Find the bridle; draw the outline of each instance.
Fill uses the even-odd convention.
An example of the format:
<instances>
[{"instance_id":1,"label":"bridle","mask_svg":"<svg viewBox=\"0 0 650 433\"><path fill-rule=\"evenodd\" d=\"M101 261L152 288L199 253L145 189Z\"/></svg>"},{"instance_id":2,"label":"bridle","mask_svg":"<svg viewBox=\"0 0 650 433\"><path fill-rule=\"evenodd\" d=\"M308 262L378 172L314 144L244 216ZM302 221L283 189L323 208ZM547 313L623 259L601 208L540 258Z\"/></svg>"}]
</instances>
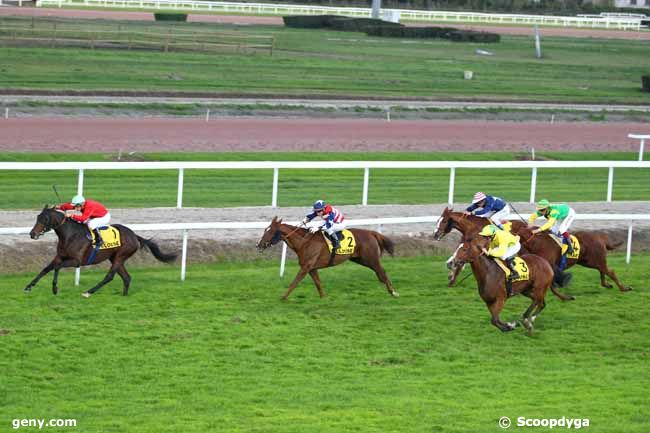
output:
<instances>
[{"instance_id":1,"label":"bridle","mask_svg":"<svg viewBox=\"0 0 650 433\"><path fill-rule=\"evenodd\" d=\"M52 219L50 215L50 214L45 211L43 211L39 216L39 217L43 216L43 218L46 218L46 222L43 225L44 229L39 232L38 235L39 237L43 235L45 233L51 230L54 230L58 228L63 225L66 221L66 217L62 218L61 222L55 225L50 223ZM55 209L54 212L59 212L59 211ZM51 207L50 209L47 210L51 210Z\"/></svg>"}]
</instances>

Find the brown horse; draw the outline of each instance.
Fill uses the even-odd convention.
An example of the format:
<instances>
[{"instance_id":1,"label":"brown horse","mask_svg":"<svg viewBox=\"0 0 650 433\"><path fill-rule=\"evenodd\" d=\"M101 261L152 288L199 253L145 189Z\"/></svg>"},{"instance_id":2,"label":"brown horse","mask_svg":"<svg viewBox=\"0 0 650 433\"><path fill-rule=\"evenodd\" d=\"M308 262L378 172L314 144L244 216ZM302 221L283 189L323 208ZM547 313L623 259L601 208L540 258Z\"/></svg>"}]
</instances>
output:
<instances>
[{"instance_id":1,"label":"brown horse","mask_svg":"<svg viewBox=\"0 0 650 433\"><path fill-rule=\"evenodd\" d=\"M479 294L487 306L492 316L491 323L502 331L507 332L512 330L517 326L517 322L503 323L499 316L505 304L507 297L505 282L505 273L494 261L484 255L482 249L487 247L489 243L489 238L479 236L465 240L459 245L447 267L461 267L466 263L470 263L475 278L478 284ZM520 257L525 261L529 271L529 280L512 283L513 294L522 294L533 300L523 315L523 324L529 332L532 332L534 320L545 307L545 296L548 289L552 287L554 275L553 270L547 260L535 255L527 254Z\"/></svg>"},{"instance_id":2,"label":"brown horse","mask_svg":"<svg viewBox=\"0 0 650 433\"><path fill-rule=\"evenodd\" d=\"M486 218L473 215L467 215L462 212L454 212L452 208L446 207L439 218L433 235L435 240L440 240L449 233L452 229L456 229L462 234L464 239L475 237L485 225L492 224L492 221ZM463 267L455 267L450 270L448 277L448 286L452 287L455 283ZM522 221L512 220L513 233L515 228L526 226Z\"/></svg>"},{"instance_id":3,"label":"brown horse","mask_svg":"<svg viewBox=\"0 0 650 433\"><path fill-rule=\"evenodd\" d=\"M147 247L157 260L168 263L176 260L176 254L163 254L156 243L138 236L127 227L120 225L112 225L120 232L121 246L108 249L100 249L91 263L87 263L94 249L89 238L89 231L86 226L66 217L62 211L45 206L42 211L37 217L36 223L30 232L31 239L37 239L47 231L54 230L58 237L57 253L53 260L24 288L24 292L30 292L37 282L50 271L54 270L52 289L53 294L57 294L59 289L57 285L59 270L66 267L76 267L97 264L110 259L111 267L103 280L82 295L87 298L114 278L115 273L119 274L124 283L123 292L124 297L128 294L131 278L124 265L127 259L131 257L138 249Z\"/></svg>"},{"instance_id":4,"label":"brown horse","mask_svg":"<svg viewBox=\"0 0 650 433\"><path fill-rule=\"evenodd\" d=\"M623 242L619 242L615 243L611 242L607 233L594 231L580 231L572 234L578 239L580 246L580 253L578 259L567 259L566 264L567 269L576 264L589 268L596 269L600 272L601 282L602 287L611 288L613 286L606 281L605 276L609 276L615 283L621 292L631 291L631 287L622 285L613 269L608 268L607 261L607 251L612 250L620 246ZM531 227L520 227L515 231L513 228L513 232L520 236L523 246L528 250L547 259L550 263L557 266L560 262L562 257L560 246L547 233L541 233L533 234Z\"/></svg>"},{"instance_id":5,"label":"brown horse","mask_svg":"<svg viewBox=\"0 0 650 433\"><path fill-rule=\"evenodd\" d=\"M400 295L395 291L391 282L380 262L380 257L385 250L392 256L394 252L394 245L392 241L378 232L359 229L349 229L355 236L356 246L352 255L336 255L332 258L326 242L321 233L313 234L304 228L282 223L281 219L274 217L270 224L265 230L256 248L261 251L283 240L297 255L300 267L299 271L281 299L286 300L290 294L308 273L311 277L322 299L325 295L321 286L318 269L335 266L349 260L372 269L391 295L396 297Z\"/></svg>"}]
</instances>

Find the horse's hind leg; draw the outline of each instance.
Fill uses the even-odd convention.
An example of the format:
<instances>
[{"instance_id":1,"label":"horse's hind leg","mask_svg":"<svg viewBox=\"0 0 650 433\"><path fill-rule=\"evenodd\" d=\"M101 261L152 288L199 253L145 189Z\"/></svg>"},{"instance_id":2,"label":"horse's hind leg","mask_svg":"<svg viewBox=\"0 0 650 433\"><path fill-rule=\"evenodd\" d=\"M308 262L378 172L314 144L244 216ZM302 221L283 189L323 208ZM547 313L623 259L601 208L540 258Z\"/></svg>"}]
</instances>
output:
<instances>
[{"instance_id":1,"label":"horse's hind leg","mask_svg":"<svg viewBox=\"0 0 650 433\"><path fill-rule=\"evenodd\" d=\"M604 272L600 271L601 285L603 287L608 288L612 288L613 286L606 281L606 275Z\"/></svg>"},{"instance_id":2,"label":"horse's hind leg","mask_svg":"<svg viewBox=\"0 0 650 433\"><path fill-rule=\"evenodd\" d=\"M122 263L117 269L117 273L119 274L122 279L124 284L123 291L123 296L127 296L128 294L129 289L131 281L131 277L125 267Z\"/></svg>"},{"instance_id":3,"label":"horse's hind leg","mask_svg":"<svg viewBox=\"0 0 650 433\"><path fill-rule=\"evenodd\" d=\"M603 279L604 279L602 275L604 273L612 279L617 286L621 292L626 292L632 290L632 288L628 286L624 286L620 281L617 276L614 270L608 268L606 263L605 262L602 266L597 269L601 272L601 283Z\"/></svg>"},{"instance_id":4,"label":"horse's hind leg","mask_svg":"<svg viewBox=\"0 0 650 433\"><path fill-rule=\"evenodd\" d=\"M109 271L106 275L102 281L86 292L82 293L82 296L89 298L93 294L99 289L111 281L114 277L118 269L121 264L113 263Z\"/></svg>"},{"instance_id":5,"label":"horse's hind leg","mask_svg":"<svg viewBox=\"0 0 650 433\"><path fill-rule=\"evenodd\" d=\"M365 263L361 262L362 265L369 267L375 272L379 280L386 285L388 293L395 297L399 297L399 293L395 291L391 281L387 275L384 269L380 264L379 260L374 261L376 262L366 265Z\"/></svg>"},{"instance_id":6,"label":"horse's hind leg","mask_svg":"<svg viewBox=\"0 0 650 433\"><path fill-rule=\"evenodd\" d=\"M320 298L324 298L325 295L322 289L320 280L319 275L316 269L312 269L314 270L309 271L309 273L318 291Z\"/></svg>"}]
</instances>

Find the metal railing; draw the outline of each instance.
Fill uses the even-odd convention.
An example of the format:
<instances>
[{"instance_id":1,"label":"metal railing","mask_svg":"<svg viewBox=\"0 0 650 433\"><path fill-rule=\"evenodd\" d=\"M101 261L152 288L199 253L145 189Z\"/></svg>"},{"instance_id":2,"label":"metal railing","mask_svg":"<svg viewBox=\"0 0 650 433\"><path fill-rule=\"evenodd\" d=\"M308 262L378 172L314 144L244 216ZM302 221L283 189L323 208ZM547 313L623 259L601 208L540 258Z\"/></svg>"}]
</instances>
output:
<instances>
[{"instance_id":1,"label":"metal railing","mask_svg":"<svg viewBox=\"0 0 650 433\"><path fill-rule=\"evenodd\" d=\"M276 4L178 0L39 0L38 6L52 6L61 7L66 6L97 7L134 9L166 9L177 10L274 15L343 15L353 17L371 17L371 8L311 6L294 4ZM602 16L593 17L499 14L467 12L389 9L382 9L392 15L400 14L401 19L428 22L450 22L556 26L629 30L641 30L641 19L636 17L624 17Z\"/></svg>"},{"instance_id":2,"label":"metal railing","mask_svg":"<svg viewBox=\"0 0 650 433\"><path fill-rule=\"evenodd\" d=\"M250 162L176 161L172 162L61 162L57 163L45 162L0 162L0 170L78 170L78 184L77 193L82 195L84 188L84 175L86 170L150 170L171 169L178 170L177 196L176 207L183 208L184 170L199 169L230 170L273 169L273 177L271 207L278 207L279 169L357 169L365 171L361 195L361 204L365 206L368 202L370 169L449 169L448 204L453 204L457 169L531 169L531 178L529 202L536 202L537 169L608 168L606 201L611 203L613 195L614 168L650 168L650 161L254 161Z\"/></svg>"}]
</instances>

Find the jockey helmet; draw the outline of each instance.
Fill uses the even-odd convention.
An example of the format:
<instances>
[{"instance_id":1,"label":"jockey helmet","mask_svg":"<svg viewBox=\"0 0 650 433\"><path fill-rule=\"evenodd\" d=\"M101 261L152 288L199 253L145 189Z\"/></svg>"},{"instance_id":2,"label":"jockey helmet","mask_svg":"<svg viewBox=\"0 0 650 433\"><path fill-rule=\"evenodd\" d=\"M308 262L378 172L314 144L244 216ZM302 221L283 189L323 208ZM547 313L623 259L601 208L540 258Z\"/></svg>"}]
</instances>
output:
<instances>
[{"instance_id":1,"label":"jockey helmet","mask_svg":"<svg viewBox=\"0 0 650 433\"><path fill-rule=\"evenodd\" d=\"M549 200L545 199L543 199L538 202L537 201L536 208L539 209L545 209L549 207L550 205L550 204Z\"/></svg>"},{"instance_id":2,"label":"jockey helmet","mask_svg":"<svg viewBox=\"0 0 650 433\"><path fill-rule=\"evenodd\" d=\"M481 231L479 234L479 235L484 236L493 236L495 235L497 230L496 226L492 225L486 225Z\"/></svg>"},{"instance_id":3,"label":"jockey helmet","mask_svg":"<svg viewBox=\"0 0 650 433\"><path fill-rule=\"evenodd\" d=\"M315 211L319 211L324 209L326 205L326 202L323 200L318 200L313 204L313 208Z\"/></svg>"},{"instance_id":4,"label":"jockey helmet","mask_svg":"<svg viewBox=\"0 0 650 433\"><path fill-rule=\"evenodd\" d=\"M486 197L485 193L481 192L477 192L473 197L472 204L475 204L485 199Z\"/></svg>"},{"instance_id":5,"label":"jockey helmet","mask_svg":"<svg viewBox=\"0 0 650 433\"><path fill-rule=\"evenodd\" d=\"M71 201L71 204L76 206L77 205L82 205L84 204L86 200L85 199L82 195L77 195L73 197Z\"/></svg>"}]
</instances>

